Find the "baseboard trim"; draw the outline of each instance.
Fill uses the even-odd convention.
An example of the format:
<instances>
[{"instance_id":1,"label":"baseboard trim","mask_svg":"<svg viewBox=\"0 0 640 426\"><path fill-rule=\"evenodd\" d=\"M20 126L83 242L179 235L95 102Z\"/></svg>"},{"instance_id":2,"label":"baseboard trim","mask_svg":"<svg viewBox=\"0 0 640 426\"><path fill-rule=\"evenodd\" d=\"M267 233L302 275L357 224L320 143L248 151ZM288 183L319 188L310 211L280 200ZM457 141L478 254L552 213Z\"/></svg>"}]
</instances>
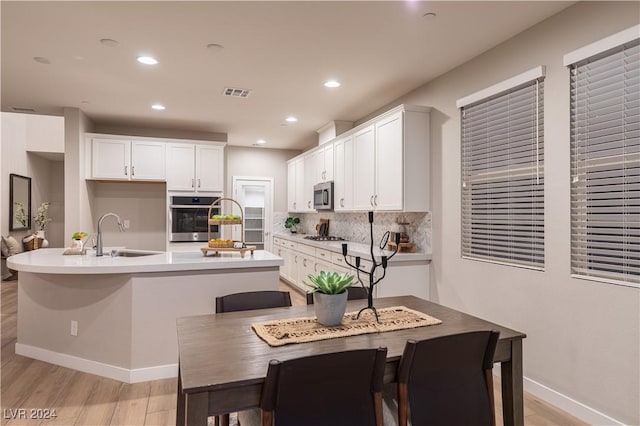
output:
<instances>
[{"instance_id":1,"label":"baseboard trim","mask_svg":"<svg viewBox=\"0 0 640 426\"><path fill-rule=\"evenodd\" d=\"M531 379L524 377L524 388L526 391L564 411L591 425L596 426L602 425L603 426L624 426L624 424L615 419L561 393Z\"/></svg>"},{"instance_id":2,"label":"baseboard trim","mask_svg":"<svg viewBox=\"0 0 640 426\"><path fill-rule=\"evenodd\" d=\"M178 369L178 364L173 364L135 369L128 369L111 365L66 354L59 353L45 349L19 343L15 343L15 353L24 356L68 368L128 383L133 383L177 377Z\"/></svg>"},{"instance_id":3,"label":"baseboard trim","mask_svg":"<svg viewBox=\"0 0 640 426\"><path fill-rule=\"evenodd\" d=\"M625 424L602 413L570 397L524 376L523 380L524 390L544 401L593 426L624 426ZM500 365L495 363L493 373L498 376L501 376Z\"/></svg>"}]
</instances>

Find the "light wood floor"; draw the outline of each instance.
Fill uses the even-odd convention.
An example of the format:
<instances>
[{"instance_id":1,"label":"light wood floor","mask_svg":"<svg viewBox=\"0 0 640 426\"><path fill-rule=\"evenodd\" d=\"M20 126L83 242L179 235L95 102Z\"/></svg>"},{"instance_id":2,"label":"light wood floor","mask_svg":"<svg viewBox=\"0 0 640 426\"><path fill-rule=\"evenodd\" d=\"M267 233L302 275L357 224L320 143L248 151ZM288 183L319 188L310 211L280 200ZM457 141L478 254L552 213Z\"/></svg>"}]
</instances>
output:
<instances>
[{"instance_id":1,"label":"light wood floor","mask_svg":"<svg viewBox=\"0 0 640 426\"><path fill-rule=\"evenodd\" d=\"M176 378L135 384L128 384L80 372L19 356L14 353L17 330L17 286L15 281L1 283L1 351L0 355L1 371L1 391L2 425L44 424L51 425L175 425ZM525 398L525 425L558 426L584 425L584 423L546 403L526 393ZM11 420L10 410L30 408L55 410L57 418L49 420ZM497 424L502 425L499 382L496 388ZM306 298L292 289L292 304L305 304ZM290 290L285 284L281 283L283 289Z\"/></svg>"}]
</instances>

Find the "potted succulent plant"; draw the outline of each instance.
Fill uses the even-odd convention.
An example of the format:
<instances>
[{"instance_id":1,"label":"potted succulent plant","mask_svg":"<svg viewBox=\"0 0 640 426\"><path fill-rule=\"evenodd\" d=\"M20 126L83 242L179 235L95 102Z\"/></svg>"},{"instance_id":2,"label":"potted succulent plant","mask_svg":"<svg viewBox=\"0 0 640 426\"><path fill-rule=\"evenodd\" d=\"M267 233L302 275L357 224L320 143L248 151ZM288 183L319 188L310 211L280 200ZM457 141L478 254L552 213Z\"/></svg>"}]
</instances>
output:
<instances>
[{"instance_id":1,"label":"potted succulent plant","mask_svg":"<svg viewBox=\"0 0 640 426\"><path fill-rule=\"evenodd\" d=\"M305 285L311 288L311 292L314 293L314 303L316 315L319 323L328 326L335 326L340 324L345 313L348 294L347 290L353 283L354 276L347 273L342 273L321 271L318 275L309 274L307 279L311 282L302 281Z\"/></svg>"},{"instance_id":2,"label":"potted succulent plant","mask_svg":"<svg viewBox=\"0 0 640 426\"><path fill-rule=\"evenodd\" d=\"M284 223L285 228L289 229L291 233L297 233L297 227L299 223L300 225L300 219L297 217L288 217L285 221L285 225Z\"/></svg>"}]
</instances>

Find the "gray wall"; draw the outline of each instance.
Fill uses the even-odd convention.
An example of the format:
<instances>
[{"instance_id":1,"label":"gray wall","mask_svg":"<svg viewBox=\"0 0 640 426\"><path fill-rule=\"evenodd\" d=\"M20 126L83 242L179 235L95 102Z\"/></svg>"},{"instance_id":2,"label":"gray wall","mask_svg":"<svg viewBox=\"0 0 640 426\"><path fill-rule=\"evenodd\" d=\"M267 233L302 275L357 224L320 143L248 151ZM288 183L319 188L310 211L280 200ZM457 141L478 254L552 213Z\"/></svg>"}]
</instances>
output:
<instances>
[{"instance_id":1,"label":"gray wall","mask_svg":"<svg viewBox=\"0 0 640 426\"><path fill-rule=\"evenodd\" d=\"M287 160L297 155L301 152L296 150L264 149L246 147L230 146L226 146L226 186L225 195L232 194L233 176L241 176L272 177L274 181L274 212L287 212Z\"/></svg>"},{"instance_id":2,"label":"gray wall","mask_svg":"<svg viewBox=\"0 0 640 426\"><path fill-rule=\"evenodd\" d=\"M524 373L526 377L625 423L640 424L639 401L640 389L640 291L636 288L570 278L569 91L569 72L562 62L564 54L637 24L640 13L640 2L581 2L401 98L392 104L407 103L431 106L431 145L433 228L433 257L430 295L438 302L527 333L524 345ZM545 271L541 272L461 259L460 237L460 123L456 100L539 65L546 65L545 95Z\"/></svg>"}]
</instances>

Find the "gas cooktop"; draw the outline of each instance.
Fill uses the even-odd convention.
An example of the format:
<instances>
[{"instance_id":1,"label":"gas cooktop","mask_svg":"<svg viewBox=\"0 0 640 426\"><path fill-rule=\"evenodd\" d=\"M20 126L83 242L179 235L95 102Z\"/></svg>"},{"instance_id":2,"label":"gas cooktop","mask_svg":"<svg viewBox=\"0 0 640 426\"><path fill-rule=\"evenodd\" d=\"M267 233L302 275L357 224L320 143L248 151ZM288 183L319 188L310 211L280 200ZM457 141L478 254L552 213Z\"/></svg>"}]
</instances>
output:
<instances>
[{"instance_id":1,"label":"gas cooktop","mask_svg":"<svg viewBox=\"0 0 640 426\"><path fill-rule=\"evenodd\" d=\"M316 241L344 241L344 239L340 237L332 236L306 236L303 238Z\"/></svg>"}]
</instances>

